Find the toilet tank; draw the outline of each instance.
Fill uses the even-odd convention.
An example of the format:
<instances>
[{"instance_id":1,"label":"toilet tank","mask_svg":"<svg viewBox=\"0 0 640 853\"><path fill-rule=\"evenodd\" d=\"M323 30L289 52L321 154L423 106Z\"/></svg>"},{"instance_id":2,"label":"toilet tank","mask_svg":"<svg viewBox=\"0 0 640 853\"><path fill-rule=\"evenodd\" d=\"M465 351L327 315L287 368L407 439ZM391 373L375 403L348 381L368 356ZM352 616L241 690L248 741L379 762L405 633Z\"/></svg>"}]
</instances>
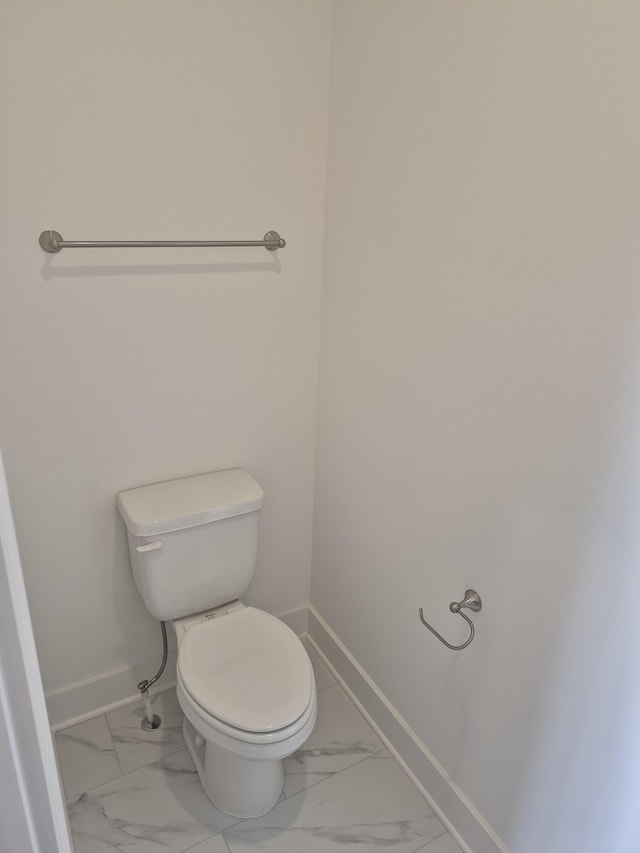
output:
<instances>
[{"instance_id":1,"label":"toilet tank","mask_svg":"<svg viewBox=\"0 0 640 853\"><path fill-rule=\"evenodd\" d=\"M148 609L154 617L162 621L178 618L217 606L242 596L251 582L256 562L260 509L263 502L263 488L243 469L237 468L144 486L118 494L117 506L127 528L132 571L136 585Z\"/></svg>"}]
</instances>

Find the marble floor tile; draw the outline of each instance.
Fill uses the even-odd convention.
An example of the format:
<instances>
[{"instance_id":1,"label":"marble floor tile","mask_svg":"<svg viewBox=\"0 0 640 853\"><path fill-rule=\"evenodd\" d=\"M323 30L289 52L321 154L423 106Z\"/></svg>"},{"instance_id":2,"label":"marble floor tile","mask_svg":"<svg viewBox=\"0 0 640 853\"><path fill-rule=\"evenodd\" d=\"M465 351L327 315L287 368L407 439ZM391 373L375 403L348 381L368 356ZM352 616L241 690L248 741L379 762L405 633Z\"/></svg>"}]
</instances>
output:
<instances>
[{"instance_id":1,"label":"marble floor tile","mask_svg":"<svg viewBox=\"0 0 640 853\"><path fill-rule=\"evenodd\" d=\"M290 797L308 787L383 749L383 745L338 683L318 693L318 717L312 733L299 750L284 760L284 797Z\"/></svg>"},{"instance_id":2,"label":"marble floor tile","mask_svg":"<svg viewBox=\"0 0 640 853\"><path fill-rule=\"evenodd\" d=\"M458 846L449 832L445 832L445 833L418 850L417 853L462 853L462 849ZM223 849L222 853L227 853Z\"/></svg>"},{"instance_id":3,"label":"marble floor tile","mask_svg":"<svg viewBox=\"0 0 640 853\"><path fill-rule=\"evenodd\" d=\"M141 722L146 714L144 704L141 699L128 705L107 713L107 721L123 773L127 773L145 766L162 758L185 748L182 732L183 715L176 696L175 688L153 695L151 699L153 712L161 717L161 726L153 732L146 732L141 729Z\"/></svg>"},{"instance_id":4,"label":"marble floor tile","mask_svg":"<svg viewBox=\"0 0 640 853\"><path fill-rule=\"evenodd\" d=\"M243 821L223 833L231 853L301 853L346 853L357 848L358 853L378 853L382 847L393 847L394 853L413 853L444 833L445 829L388 752L384 751L350 767L278 804L264 817Z\"/></svg>"},{"instance_id":5,"label":"marble floor tile","mask_svg":"<svg viewBox=\"0 0 640 853\"><path fill-rule=\"evenodd\" d=\"M223 836L219 834L200 843L189 849L186 853L229 853L229 849Z\"/></svg>"},{"instance_id":6,"label":"marble floor tile","mask_svg":"<svg viewBox=\"0 0 640 853\"><path fill-rule=\"evenodd\" d=\"M85 793L69 806L69 817L76 853L112 853L117 850L126 853L181 853L236 823L238 819L228 816L217 809L205 795L188 751L184 750Z\"/></svg>"},{"instance_id":7,"label":"marble floor tile","mask_svg":"<svg viewBox=\"0 0 640 853\"><path fill-rule=\"evenodd\" d=\"M300 749L284 761L285 780L284 785L284 795L289 797L310 786L383 749L383 745L339 685L335 684L318 693L318 716L313 732Z\"/></svg>"},{"instance_id":8,"label":"marble floor tile","mask_svg":"<svg viewBox=\"0 0 640 853\"><path fill-rule=\"evenodd\" d=\"M313 667L317 692L323 690L327 687L337 683L336 679L317 653L311 643L307 639L303 639L303 643L309 655Z\"/></svg>"},{"instance_id":9,"label":"marble floor tile","mask_svg":"<svg viewBox=\"0 0 640 853\"><path fill-rule=\"evenodd\" d=\"M390 755L317 654L310 650L318 691L318 719L312 735L297 753L285 760L285 786L280 801L267 816L243 821L220 812L207 798L181 736L182 713L173 690L155 695L152 708L163 718L162 727L154 733L144 733L139 726L145 712L141 700L58 733L56 741L67 796L71 799L69 812L76 853L263 853L351 853L356 845L359 853L380 853L380 847L393 847L395 853L461 853L460 849Z\"/></svg>"},{"instance_id":10,"label":"marble floor tile","mask_svg":"<svg viewBox=\"0 0 640 853\"><path fill-rule=\"evenodd\" d=\"M121 770L105 717L101 715L87 721L67 728L56 733L55 740L65 795L68 800L88 790L120 776Z\"/></svg>"}]
</instances>

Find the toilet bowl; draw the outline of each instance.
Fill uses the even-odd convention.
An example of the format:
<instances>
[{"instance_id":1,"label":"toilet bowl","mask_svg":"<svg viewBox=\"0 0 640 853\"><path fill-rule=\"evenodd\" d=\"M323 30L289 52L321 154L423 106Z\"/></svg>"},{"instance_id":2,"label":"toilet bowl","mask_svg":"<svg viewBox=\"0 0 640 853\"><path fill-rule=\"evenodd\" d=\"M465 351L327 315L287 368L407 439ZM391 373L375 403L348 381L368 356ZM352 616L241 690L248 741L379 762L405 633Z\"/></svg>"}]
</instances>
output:
<instances>
[{"instance_id":1,"label":"toilet bowl","mask_svg":"<svg viewBox=\"0 0 640 853\"><path fill-rule=\"evenodd\" d=\"M283 784L283 759L293 753L309 737L316 719L316 691L310 660L300 640L290 628L269 613L234 602L198 618L190 617L174 622L179 642L177 669L177 697L185 715L184 736L206 793L215 805L226 813L242 818L259 816L269 811L280 797Z\"/></svg>"}]
</instances>

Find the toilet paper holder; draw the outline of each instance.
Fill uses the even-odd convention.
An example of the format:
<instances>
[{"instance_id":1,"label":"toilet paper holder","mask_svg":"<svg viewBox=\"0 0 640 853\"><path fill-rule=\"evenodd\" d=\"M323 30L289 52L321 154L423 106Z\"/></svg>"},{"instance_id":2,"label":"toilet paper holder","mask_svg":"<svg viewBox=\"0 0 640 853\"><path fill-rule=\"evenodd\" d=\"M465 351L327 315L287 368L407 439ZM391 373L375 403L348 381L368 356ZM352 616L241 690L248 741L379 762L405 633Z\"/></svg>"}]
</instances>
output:
<instances>
[{"instance_id":1,"label":"toilet paper holder","mask_svg":"<svg viewBox=\"0 0 640 853\"><path fill-rule=\"evenodd\" d=\"M453 645L446 641L424 618L423 613L423 609L419 607L419 617L421 621L444 645L453 650L460 650L465 648L473 641L475 630L474 625L470 618L462 612L463 607L475 612L481 611L482 606L482 602L478 593L472 589L466 589L463 600L459 602L451 602L449 608L452 613L460 615L470 626L470 633L468 638L462 645Z\"/></svg>"}]
</instances>

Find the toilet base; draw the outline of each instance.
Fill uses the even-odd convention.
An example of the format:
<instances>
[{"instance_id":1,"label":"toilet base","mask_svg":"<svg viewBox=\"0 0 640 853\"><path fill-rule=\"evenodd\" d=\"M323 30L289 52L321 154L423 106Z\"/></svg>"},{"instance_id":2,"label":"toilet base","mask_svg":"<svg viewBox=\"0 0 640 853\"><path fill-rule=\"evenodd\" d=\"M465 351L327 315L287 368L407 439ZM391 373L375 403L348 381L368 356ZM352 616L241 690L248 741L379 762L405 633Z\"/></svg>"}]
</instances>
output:
<instances>
[{"instance_id":1,"label":"toilet base","mask_svg":"<svg viewBox=\"0 0 640 853\"><path fill-rule=\"evenodd\" d=\"M183 723L183 732L186 744L195 765L205 792L217 808L230 815L241 818L259 817L270 811L279 799L282 792L284 778L283 763L282 759L266 759L256 760L233 755L204 740L197 732L193 725L185 717Z\"/></svg>"}]
</instances>

